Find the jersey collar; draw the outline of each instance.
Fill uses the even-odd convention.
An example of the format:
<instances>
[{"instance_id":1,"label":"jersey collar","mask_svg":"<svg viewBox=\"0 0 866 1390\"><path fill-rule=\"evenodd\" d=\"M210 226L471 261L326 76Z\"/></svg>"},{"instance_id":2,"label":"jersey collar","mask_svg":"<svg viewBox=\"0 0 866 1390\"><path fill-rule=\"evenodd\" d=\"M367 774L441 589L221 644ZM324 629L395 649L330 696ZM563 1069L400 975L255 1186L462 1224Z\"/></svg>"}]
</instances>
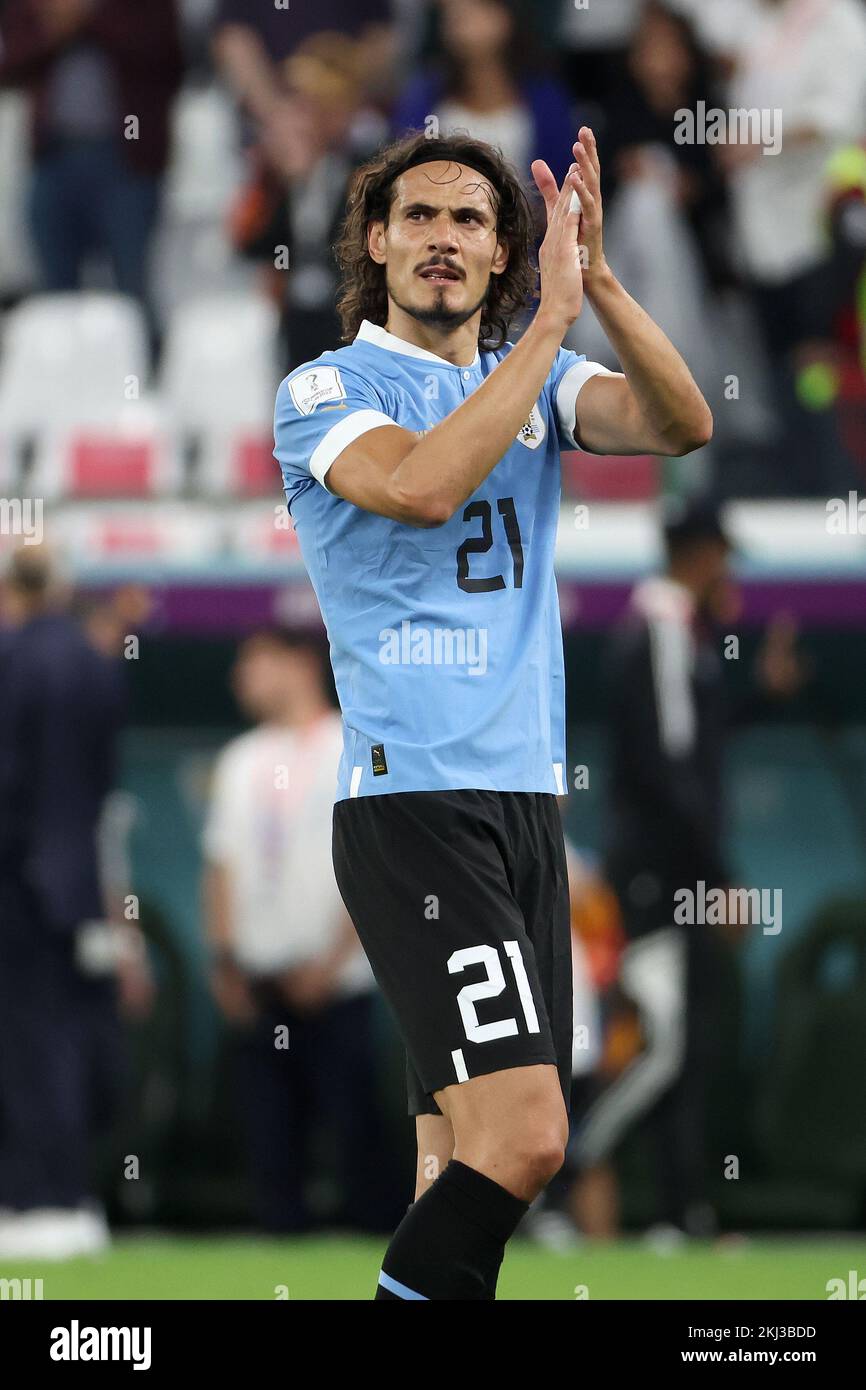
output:
<instances>
[{"instance_id":1,"label":"jersey collar","mask_svg":"<svg viewBox=\"0 0 866 1390\"><path fill-rule=\"evenodd\" d=\"M369 342L384 349L401 355L414 357L448 367L454 370L467 370L439 356L406 341L365 319L362 322L355 340ZM470 367L477 367L480 361L480 351L476 351L476 356Z\"/></svg>"}]
</instances>

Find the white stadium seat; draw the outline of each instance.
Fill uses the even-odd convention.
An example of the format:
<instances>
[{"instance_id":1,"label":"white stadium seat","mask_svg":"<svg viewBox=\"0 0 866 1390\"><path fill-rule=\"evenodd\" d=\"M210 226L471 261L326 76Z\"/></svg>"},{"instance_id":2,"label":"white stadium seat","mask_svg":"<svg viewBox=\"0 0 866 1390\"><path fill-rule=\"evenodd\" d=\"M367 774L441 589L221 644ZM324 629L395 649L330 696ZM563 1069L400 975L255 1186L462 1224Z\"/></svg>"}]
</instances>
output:
<instances>
[{"instance_id":1,"label":"white stadium seat","mask_svg":"<svg viewBox=\"0 0 866 1390\"><path fill-rule=\"evenodd\" d=\"M14 449L29 441L34 445L33 471L27 486L32 493L49 498L67 495L145 495L172 490L176 467L162 427L158 403L147 395L148 337L142 310L133 300L115 294L74 294L36 296L15 309L6 318L0 374L0 434Z\"/></svg>"},{"instance_id":2,"label":"white stadium seat","mask_svg":"<svg viewBox=\"0 0 866 1390\"><path fill-rule=\"evenodd\" d=\"M246 172L235 102L219 83L204 87L187 86L179 94L172 113L171 159L166 178L165 200L167 212L178 220L187 221L208 217L216 221L223 216Z\"/></svg>"},{"instance_id":3,"label":"white stadium seat","mask_svg":"<svg viewBox=\"0 0 866 1390\"><path fill-rule=\"evenodd\" d=\"M207 297L178 306L169 326L161 376L162 394L176 435L197 447L199 489L208 494L232 495L271 490L268 480L273 479L273 490L279 494L279 472L272 458L274 396L281 375L278 360L278 313L274 305L258 296L226 294Z\"/></svg>"},{"instance_id":4,"label":"white stadium seat","mask_svg":"<svg viewBox=\"0 0 866 1390\"><path fill-rule=\"evenodd\" d=\"M8 314L5 324L2 363L0 367L0 414L6 430L26 434L67 423L109 422L116 419L130 399L140 398L148 373L148 336L142 312L137 303L121 295L94 293L71 293L34 296Z\"/></svg>"},{"instance_id":5,"label":"white stadium seat","mask_svg":"<svg viewBox=\"0 0 866 1390\"><path fill-rule=\"evenodd\" d=\"M252 288L257 271L253 263L236 254L228 232L229 208L249 172L242 154L236 105L219 84L206 87L186 87L179 95L172 114L172 151L152 260L152 291L160 326L165 330L179 304L204 295Z\"/></svg>"}]
</instances>

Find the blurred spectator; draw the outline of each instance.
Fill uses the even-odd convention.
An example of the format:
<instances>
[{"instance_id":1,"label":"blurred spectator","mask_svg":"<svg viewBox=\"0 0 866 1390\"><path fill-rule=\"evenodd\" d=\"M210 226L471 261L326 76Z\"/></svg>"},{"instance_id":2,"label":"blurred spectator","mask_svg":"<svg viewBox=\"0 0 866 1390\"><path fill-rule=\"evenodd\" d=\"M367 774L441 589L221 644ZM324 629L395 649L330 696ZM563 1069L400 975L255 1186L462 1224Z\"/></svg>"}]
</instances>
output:
<instances>
[{"instance_id":1,"label":"blurred spectator","mask_svg":"<svg viewBox=\"0 0 866 1390\"><path fill-rule=\"evenodd\" d=\"M326 1129L335 1145L343 1198L342 1219L359 1228L385 1229L392 1215L376 1092L373 977L337 888L331 860L331 813L342 740L340 715L327 700L322 654L316 642L275 629L252 636L241 646L234 674L235 696L258 727L231 742L219 757L204 842L206 927L213 955L213 989L220 1009L233 1031L255 1213L262 1227L271 1232L299 1232L313 1222L307 1185L315 1170L311 1142L315 1130Z\"/></svg>"},{"instance_id":2,"label":"blurred spectator","mask_svg":"<svg viewBox=\"0 0 866 1390\"><path fill-rule=\"evenodd\" d=\"M283 142L280 130L284 96L280 66L305 40L322 31L340 33L362 42L368 81L374 89L380 79L386 81L395 50L396 32L392 25L392 6L389 0L318 0L314 3L279 7L271 0L220 0L216 20L213 46L216 62L240 105L277 145Z\"/></svg>"},{"instance_id":3,"label":"blurred spectator","mask_svg":"<svg viewBox=\"0 0 866 1390\"><path fill-rule=\"evenodd\" d=\"M152 598L148 589L136 583L129 583L120 586L109 595L99 594L78 605L78 613L84 630L92 645L108 658L121 658L130 635L139 633L150 617L153 606Z\"/></svg>"},{"instance_id":4,"label":"blurred spectator","mask_svg":"<svg viewBox=\"0 0 866 1390\"><path fill-rule=\"evenodd\" d=\"M576 1135L588 1111L605 1088L629 1066L640 1050L640 1034L635 1007L622 993L618 985L621 956L626 943L617 897L602 875L599 866L567 841L573 939L580 944L583 959L582 990L578 987L579 974L575 968L575 992L576 1058L582 1061L574 1070L570 1131ZM595 1163L575 1170L567 1159L557 1180L573 1222L584 1235L592 1239L611 1239L619 1233L619 1186L614 1166L606 1157ZM581 1023L586 1027L582 1035L576 1031ZM576 1002L582 998L584 1002L580 1013Z\"/></svg>"},{"instance_id":5,"label":"blurred spectator","mask_svg":"<svg viewBox=\"0 0 866 1390\"><path fill-rule=\"evenodd\" d=\"M710 149L706 144L678 143L675 137L678 111L696 108L698 100L712 101L715 84L709 66L690 25L654 0L646 4L627 52L624 68L610 93L607 118L600 141L604 195L611 211L615 194L623 185L654 174L669 181L673 198L691 226L710 272L720 274L719 258L724 234L720 216L725 210L724 184Z\"/></svg>"},{"instance_id":6,"label":"blurred spectator","mask_svg":"<svg viewBox=\"0 0 866 1390\"><path fill-rule=\"evenodd\" d=\"M183 47L187 68L187 81L196 84L209 81L213 74L213 32L222 0L177 0Z\"/></svg>"},{"instance_id":7,"label":"blurred spectator","mask_svg":"<svg viewBox=\"0 0 866 1390\"><path fill-rule=\"evenodd\" d=\"M125 703L118 665L97 652L68 613L45 551L36 546L15 552L3 592L4 616L10 628L0 652L0 1118L0 1206L8 1210L0 1225L0 1254L8 1258L58 1258L102 1249L109 1239L103 1216L91 1200L89 1161L93 1135L112 1119L120 1078L121 1043L116 996L117 934L106 923L97 843L104 804L114 782L116 743Z\"/></svg>"},{"instance_id":8,"label":"blurred spectator","mask_svg":"<svg viewBox=\"0 0 866 1390\"><path fill-rule=\"evenodd\" d=\"M600 1093L569 1145L567 1167L587 1172L611 1157L623 1136L639 1120L649 1116L656 1141L661 1222L681 1233L704 1236L712 1229L713 1215L708 1203L705 1153L706 1085L716 992L716 960L723 941L716 928L699 924L678 925L674 910L680 888L729 889L732 879L723 851L722 763L729 717L719 636L735 615L737 602L728 567L730 547L715 508L699 499L670 513L665 529L667 572L640 583L612 645L610 662L612 763L606 875L618 897L627 942L619 964L619 987L637 1009L643 1046L638 1056ZM758 677L763 695L788 699L798 691L802 678L790 628L781 622L771 629L759 658ZM744 924L732 913L725 929L736 941Z\"/></svg>"},{"instance_id":9,"label":"blurred spectator","mask_svg":"<svg viewBox=\"0 0 866 1390\"><path fill-rule=\"evenodd\" d=\"M392 0L393 9L397 28L397 50L399 63L413 65L422 50L426 33L429 27L430 0Z\"/></svg>"},{"instance_id":10,"label":"blurred spectator","mask_svg":"<svg viewBox=\"0 0 866 1390\"><path fill-rule=\"evenodd\" d=\"M613 82L599 139L603 194L606 205L606 246L608 258L629 289L685 355L699 384L712 403L721 376L707 325L709 288L725 278L727 245L723 182L707 145L676 143L676 113L712 96L708 69L689 25L653 0L644 7L623 64ZM573 341L585 354L602 353L600 360L616 365L589 305L574 330Z\"/></svg>"},{"instance_id":11,"label":"blurred spectator","mask_svg":"<svg viewBox=\"0 0 866 1390\"><path fill-rule=\"evenodd\" d=\"M430 118L437 118L442 136L461 128L501 149L527 183L531 184L530 163L537 158L545 160L559 179L567 170L578 128L566 88L544 70L527 7L521 0L439 0L435 12L434 50L439 57L434 67L411 78L396 106L393 121L395 135L410 129L430 129Z\"/></svg>"},{"instance_id":12,"label":"blurred spectator","mask_svg":"<svg viewBox=\"0 0 866 1390\"><path fill-rule=\"evenodd\" d=\"M161 182L169 156L169 120L173 98L181 82L182 62L174 0L8 0L0 13L0 84L25 89L31 100L34 158L29 217L45 290L75 290L83 285L87 261L95 252L108 256L116 289L147 302L149 249L158 214Z\"/></svg>"},{"instance_id":13,"label":"blurred spectator","mask_svg":"<svg viewBox=\"0 0 866 1390\"><path fill-rule=\"evenodd\" d=\"M726 0L725 5L708 5L705 0L664 0L668 9L688 20L697 34L701 44L708 54L721 57L729 53L731 46L743 25L748 23L755 8L763 0Z\"/></svg>"},{"instance_id":14,"label":"blurred spectator","mask_svg":"<svg viewBox=\"0 0 866 1390\"><path fill-rule=\"evenodd\" d=\"M268 287L283 307L284 371L339 345L342 328L334 305L340 278L333 249L345 212L349 184L354 170L369 157L385 130L363 102L363 53L357 41L336 33L319 33L304 41L282 65L281 124L266 123L262 143L249 154L251 177L235 204L232 221L233 240L240 251L263 262Z\"/></svg>"},{"instance_id":15,"label":"blurred spectator","mask_svg":"<svg viewBox=\"0 0 866 1390\"><path fill-rule=\"evenodd\" d=\"M730 42L736 66L729 94L731 108L782 113L781 150L768 155L757 141L726 144L717 151L729 175L733 206L735 254L749 284L769 354L782 433L777 464L784 492L832 496L857 483L839 442L833 417L803 409L796 389L797 374L817 357L816 344L829 336L832 299L828 266L830 248L825 222L827 163L834 150L851 138L863 136L866 119L866 14L860 0L760 0Z\"/></svg>"},{"instance_id":16,"label":"blurred spectator","mask_svg":"<svg viewBox=\"0 0 866 1390\"><path fill-rule=\"evenodd\" d=\"M797 382L800 398L809 409L836 411L843 443L861 478L866 477L866 140L841 147L833 156L827 170L828 219L831 243L830 276L832 288L830 302L832 336L817 348L814 359L799 372Z\"/></svg>"},{"instance_id":17,"label":"blurred spectator","mask_svg":"<svg viewBox=\"0 0 866 1390\"><path fill-rule=\"evenodd\" d=\"M97 831L97 841L103 902L116 936L122 923L122 947L117 953L115 968L118 999L125 1020L139 1020L149 1014L156 999L155 983L140 928L131 926L128 905L133 883L128 841L136 818L134 801L125 791L117 790L106 796ZM91 595L75 605L75 614L90 645L112 664L120 661L131 638L137 638L151 615L153 603L149 589L130 582L110 592Z\"/></svg>"},{"instance_id":18,"label":"blurred spectator","mask_svg":"<svg viewBox=\"0 0 866 1390\"><path fill-rule=\"evenodd\" d=\"M577 1133L581 1121L605 1084L622 1070L638 1049L633 1018L613 992L624 942L617 900L588 853L580 849L566 835L565 842L571 917L574 1033L570 1117L570 1132ZM567 1163L529 1211L520 1231L547 1248L566 1249L576 1244L576 1232L597 1240L616 1236L619 1225L618 1180L611 1164L604 1160L582 1170Z\"/></svg>"}]
</instances>

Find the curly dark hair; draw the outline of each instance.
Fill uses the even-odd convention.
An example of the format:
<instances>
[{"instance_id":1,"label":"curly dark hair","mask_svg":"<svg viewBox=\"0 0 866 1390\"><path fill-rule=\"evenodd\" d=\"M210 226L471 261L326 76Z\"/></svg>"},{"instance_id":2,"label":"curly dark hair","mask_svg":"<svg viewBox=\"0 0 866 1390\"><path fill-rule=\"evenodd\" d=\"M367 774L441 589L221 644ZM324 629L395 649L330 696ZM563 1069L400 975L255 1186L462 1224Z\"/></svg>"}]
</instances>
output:
<instances>
[{"instance_id":1,"label":"curly dark hair","mask_svg":"<svg viewBox=\"0 0 866 1390\"><path fill-rule=\"evenodd\" d=\"M352 342L364 318L384 327L388 314L385 266L376 264L369 255L367 240L368 225L375 220L388 224L395 180L410 168L432 161L448 161L465 165L486 177L497 194L497 235L509 251L508 265L500 275L492 275L481 318L479 344L487 350L499 349L505 343L509 325L515 315L526 308L537 286L538 269L533 253L537 220L517 175L496 147L459 133L434 140L422 132L412 132L385 148L355 172L349 191L347 211L334 252L344 277L336 305L342 322L342 342Z\"/></svg>"}]
</instances>

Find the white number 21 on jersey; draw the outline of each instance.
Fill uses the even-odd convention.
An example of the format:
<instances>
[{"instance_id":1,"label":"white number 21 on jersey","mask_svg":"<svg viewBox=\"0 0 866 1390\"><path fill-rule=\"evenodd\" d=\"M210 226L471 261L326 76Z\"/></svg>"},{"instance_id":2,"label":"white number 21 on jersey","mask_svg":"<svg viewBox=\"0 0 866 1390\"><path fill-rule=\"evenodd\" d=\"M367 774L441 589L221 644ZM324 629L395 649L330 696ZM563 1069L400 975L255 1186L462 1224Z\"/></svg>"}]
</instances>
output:
<instances>
[{"instance_id":1,"label":"white number 21 on jersey","mask_svg":"<svg viewBox=\"0 0 866 1390\"><path fill-rule=\"evenodd\" d=\"M475 1006L477 1001L496 997L505 990L506 982L498 951L490 944L459 949L451 955L447 963L449 974L460 974L468 966L482 964L487 972L487 979L466 985L459 992L457 1000L467 1039L472 1042L481 1043L517 1034L519 1030L517 1019L513 1017L481 1024L478 1019ZM503 942L504 950L510 961L529 1033L540 1033L540 1026L518 941Z\"/></svg>"}]
</instances>

